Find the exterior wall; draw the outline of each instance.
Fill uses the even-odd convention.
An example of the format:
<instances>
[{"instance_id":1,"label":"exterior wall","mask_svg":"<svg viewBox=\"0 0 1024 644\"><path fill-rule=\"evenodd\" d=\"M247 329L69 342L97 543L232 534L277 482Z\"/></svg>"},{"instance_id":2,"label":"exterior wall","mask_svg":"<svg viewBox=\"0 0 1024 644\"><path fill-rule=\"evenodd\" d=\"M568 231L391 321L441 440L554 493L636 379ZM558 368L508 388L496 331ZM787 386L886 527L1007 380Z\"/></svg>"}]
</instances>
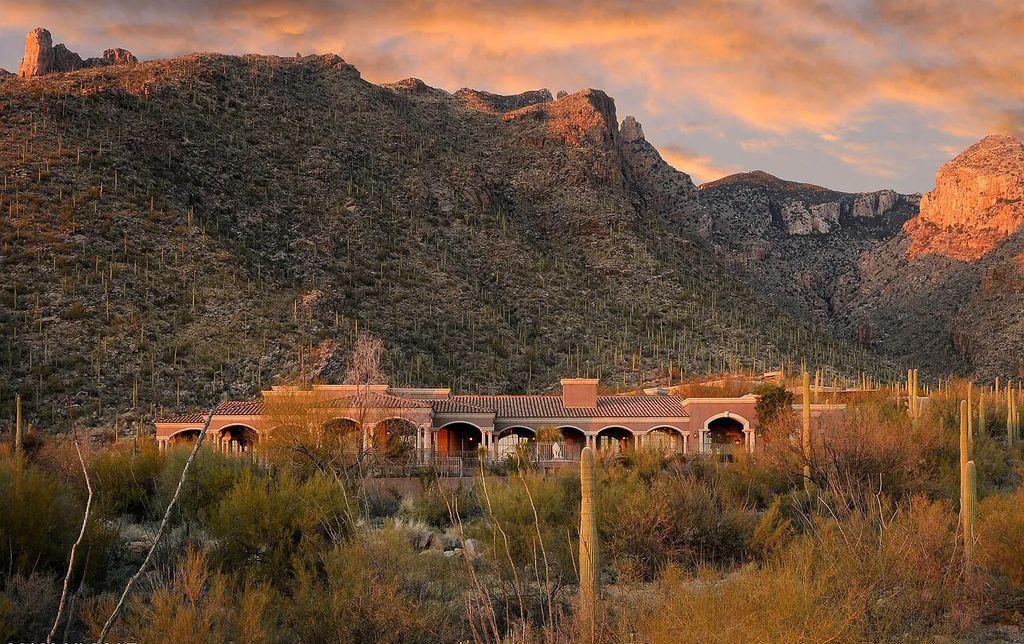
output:
<instances>
[{"instance_id":1,"label":"exterior wall","mask_svg":"<svg viewBox=\"0 0 1024 644\"><path fill-rule=\"evenodd\" d=\"M735 398L695 398L683 400L682 407L689 416L654 418L497 418L494 412L475 411L466 413L436 412L428 406L399 409L375 409L322 408L324 422L337 418L347 418L362 424L364 437L383 421L390 419L406 420L416 426L416 448L446 455L458 450L457 438L449 426L455 423L469 424L480 430L480 444L494 454L500 434L514 427L526 428L536 434L542 427L573 428L582 432L586 445L598 447L597 439L606 428L621 427L630 433L629 442L636 446L647 445L647 436L655 429L668 428L678 439L669 442L688 455L703 452L708 425L717 418L733 418L744 427L744 446L749 451L756 450L758 419L755 411L757 396L747 395ZM349 384L312 389L276 388L264 393L264 402L270 407L276 403L288 403L293 396L297 403L321 402L368 392ZM258 439L272 429L271 424L277 422L267 415L215 415L211 421L208 438L216 446L223 449L222 432L235 424L254 429ZM845 405L814 404L811 415L821 427L836 428L842 425ZM596 380L565 379L563 396L576 403L596 393ZM201 429L203 422L157 422L157 439L164 448L173 436L183 431ZM371 392L384 394L396 391L410 394L423 393L422 401L444 394L447 390L388 390L385 385L371 386ZM794 410L799 417L800 405L794 405ZM603 444L613 445L612 441L601 440Z\"/></svg>"}]
</instances>

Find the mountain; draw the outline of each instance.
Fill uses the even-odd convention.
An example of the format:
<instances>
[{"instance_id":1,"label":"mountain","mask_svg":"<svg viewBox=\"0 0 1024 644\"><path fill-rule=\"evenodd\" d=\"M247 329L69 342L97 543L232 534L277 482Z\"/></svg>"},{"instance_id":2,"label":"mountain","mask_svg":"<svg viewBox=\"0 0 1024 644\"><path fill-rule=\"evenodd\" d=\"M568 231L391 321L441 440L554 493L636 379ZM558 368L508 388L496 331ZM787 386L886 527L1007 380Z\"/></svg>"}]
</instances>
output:
<instances>
[{"instance_id":1,"label":"mountain","mask_svg":"<svg viewBox=\"0 0 1024 644\"><path fill-rule=\"evenodd\" d=\"M852 194L781 180L762 172L734 175L700 187L701 203L712 221L708 240L752 287L777 300L795 315L804 312L837 335L936 374L956 373L984 379L1024 377L1024 321L1024 259L1020 229L1024 216L1024 146L1012 136L989 135L938 170L935 189L922 197L887 191Z\"/></svg>"},{"instance_id":2,"label":"mountain","mask_svg":"<svg viewBox=\"0 0 1024 644\"><path fill-rule=\"evenodd\" d=\"M899 367L852 343L836 340L755 291L701 235L711 223L690 177L666 165L633 118L619 124L612 98L593 88L554 99L545 89L509 97L467 90L451 94L414 79L374 86L339 56L280 57L197 54L168 60L99 66L0 82L0 272L0 322L7 340L0 356L0 413L8 414L14 390L21 392L36 423L60 422L66 398L76 401L87 424L212 403L223 393L242 398L273 382L298 377L336 380L342 374L345 353L357 333L369 331L386 341L385 366L394 384L446 385L482 392L541 391L566 374L599 375L607 382L637 386L676 373L700 373L738 367L771 368L786 363L834 364L848 372L896 373Z\"/></svg>"}]
</instances>

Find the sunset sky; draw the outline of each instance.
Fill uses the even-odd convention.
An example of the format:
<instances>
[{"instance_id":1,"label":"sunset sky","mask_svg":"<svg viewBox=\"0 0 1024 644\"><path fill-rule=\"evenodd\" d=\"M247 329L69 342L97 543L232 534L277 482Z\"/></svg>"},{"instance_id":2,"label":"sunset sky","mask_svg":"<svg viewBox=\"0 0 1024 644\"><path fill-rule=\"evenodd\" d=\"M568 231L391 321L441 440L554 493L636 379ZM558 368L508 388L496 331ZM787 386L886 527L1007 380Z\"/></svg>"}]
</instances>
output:
<instances>
[{"instance_id":1,"label":"sunset sky","mask_svg":"<svg viewBox=\"0 0 1024 644\"><path fill-rule=\"evenodd\" d=\"M702 182L741 170L762 169L779 176L851 191L892 187L905 192L930 190L938 166L985 134L998 131L1019 134L1024 118L1024 2L996 0L960 1L931 0L823 2L804 0L653 2L602 1L587 3L475 0L392 2L308 0L55 0L36 2L0 0L0 66L16 72L26 31L41 25L82 56L99 55L106 47L124 46L144 60L197 51L286 54L335 52L359 68L366 79L383 83L413 76L450 91L466 86L506 94L547 86L553 92L596 86L615 97L619 116L635 115L668 162Z\"/></svg>"}]
</instances>

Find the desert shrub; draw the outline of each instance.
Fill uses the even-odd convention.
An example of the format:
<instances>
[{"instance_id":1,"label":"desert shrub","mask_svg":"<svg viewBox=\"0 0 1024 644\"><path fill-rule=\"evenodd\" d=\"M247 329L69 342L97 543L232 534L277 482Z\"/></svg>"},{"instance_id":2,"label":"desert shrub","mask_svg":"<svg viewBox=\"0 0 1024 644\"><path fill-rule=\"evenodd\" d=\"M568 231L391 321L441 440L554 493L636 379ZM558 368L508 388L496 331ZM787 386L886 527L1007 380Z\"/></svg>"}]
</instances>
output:
<instances>
[{"instance_id":1,"label":"desert shrub","mask_svg":"<svg viewBox=\"0 0 1024 644\"><path fill-rule=\"evenodd\" d=\"M464 626L466 578L463 560L434 554L420 555L414 551L401 530L385 529L370 535L364 535L323 553L322 567L305 564L299 567L283 605L284 621L282 632L284 639L296 641L383 642L429 642L466 640L469 636Z\"/></svg>"},{"instance_id":2,"label":"desert shrub","mask_svg":"<svg viewBox=\"0 0 1024 644\"><path fill-rule=\"evenodd\" d=\"M359 504L366 516L371 519L379 519L394 516L398 512L401 505L402 499L399 493L393 489L388 489L384 490L364 490L360 492L358 498Z\"/></svg>"},{"instance_id":3,"label":"desert shrub","mask_svg":"<svg viewBox=\"0 0 1024 644\"><path fill-rule=\"evenodd\" d=\"M36 465L11 455L0 456L0 542L6 552L4 556L6 573L27 575L34 571L55 570L60 568L70 544L74 541L81 521L82 510L77 504L72 489Z\"/></svg>"},{"instance_id":4,"label":"desert shrub","mask_svg":"<svg viewBox=\"0 0 1024 644\"><path fill-rule=\"evenodd\" d=\"M534 473L520 473L504 481L488 479L485 490L482 484L478 484L477 493L482 502L484 517L466 530L469 536L480 539L485 545L486 558L503 568L501 573L511 578L509 567L513 564L530 570L529 576L549 579L557 585L571 580L575 577L573 561L578 533L580 488L578 475L574 470L570 473L545 476Z\"/></svg>"},{"instance_id":5,"label":"desert shrub","mask_svg":"<svg viewBox=\"0 0 1024 644\"><path fill-rule=\"evenodd\" d=\"M154 500L160 479L163 462L155 446L147 444L136 451L132 445L121 445L97 452L89 463L90 477L94 488L96 509L99 515L115 516L128 515L137 520L154 519L161 515L163 508L156 506Z\"/></svg>"},{"instance_id":6,"label":"desert shrub","mask_svg":"<svg viewBox=\"0 0 1024 644\"><path fill-rule=\"evenodd\" d=\"M207 449L201 449L195 459L178 501L177 516L186 521L203 519L245 473L252 473L258 468L246 459L224 454ZM188 445L182 445L170 450L163 460L156 496L158 512L162 517L163 510L172 497L180 479L182 470L192 448Z\"/></svg>"},{"instance_id":7,"label":"desert shrub","mask_svg":"<svg viewBox=\"0 0 1024 644\"><path fill-rule=\"evenodd\" d=\"M278 607L281 600L270 586L245 580L236 574L216 571L205 551L190 547L181 557L168 579L154 579L151 592L133 597L110 633L110 641L133 641L145 644L169 642L274 642L280 618ZM112 595L101 595L85 602L81 614L88 633L97 637L116 600Z\"/></svg>"},{"instance_id":8,"label":"desert shrub","mask_svg":"<svg viewBox=\"0 0 1024 644\"><path fill-rule=\"evenodd\" d=\"M274 477L245 472L211 511L206 525L218 544L216 554L219 561L229 569L247 569L257 578L280 582L288 577L295 557L311 558L324 548L348 536L352 531L355 499L350 491L329 475L312 476L301 482L289 472Z\"/></svg>"},{"instance_id":9,"label":"desert shrub","mask_svg":"<svg viewBox=\"0 0 1024 644\"><path fill-rule=\"evenodd\" d=\"M453 525L453 516L466 523L481 514L480 502L473 488L460 484L450 491L434 477L426 477L421 480L421 492L402 508L400 513L407 517L423 521L430 525L444 529Z\"/></svg>"},{"instance_id":10,"label":"desert shrub","mask_svg":"<svg viewBox=\"0 0 1024 644\"><path fill-rule=\"evenodd\" d=\"M28 576L18 574L8 575L0 588L0 641L42 641L52 625L60 593L59 580L55 575L43 575L35 573Z\"/></svg>"},{"instance_id":11,"label":"desert shrub","mask_svg":"<svg viewBox=\"0 0 1024 644\"><path fill-rule=\"evenodd\" d=\"M957 635L974 624L978 616L977 596L967 590L960 575L962 562L955 554L956 516L942 505L917 498L898 511L887 508L873 515L852 515L840 523L831 520L819 522L814 530L801 535L761 566L749 565L728 576L705 568L696 580L686 576L678 568L670 567L660 581L660 598L625 613L622 630L645 641L887 641L942 634Z\"/></svg>"},{"instance_id":12,"label":"desert shrub","mask_svg":"<svg viewBox=\"0 0 1024 644\"><path fill-rule=\"evenodd\" d=\"M1024 597L1024 551L1020 548L1024 540L1024 492L1017 490L1012 493L997 494L984 499L980 505L978 525L978 556L979 566L989 574L995 587L1001 591L1009 594L1012 599L1018 600Z\"/></svg>"},{"instance_id":13,"label":"desert shrub","mask_svg":"<svg viewBox=\"0 0 1024 644\"><path fill-rule=\"evenodd\" d=\"M628 470L615 468L609 471L599 487L598 502L598 521L602 544L602 553L617 572L644 579L652 579L666 564L675 563L691 569L702 563L725 563L741 560L746 550L746 543L757 522L757 515L751 508L723 495L713 480L708 481L689 474L667 473L648 482Z\"/></svg>"}]
</instances>

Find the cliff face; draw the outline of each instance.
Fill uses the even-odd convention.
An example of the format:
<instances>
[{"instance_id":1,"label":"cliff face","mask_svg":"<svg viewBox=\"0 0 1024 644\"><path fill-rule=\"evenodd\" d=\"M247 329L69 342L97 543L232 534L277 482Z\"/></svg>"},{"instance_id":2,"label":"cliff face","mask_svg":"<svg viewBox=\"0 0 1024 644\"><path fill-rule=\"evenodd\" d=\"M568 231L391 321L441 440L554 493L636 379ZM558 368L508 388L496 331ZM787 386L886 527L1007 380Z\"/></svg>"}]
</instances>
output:
<instances>
[{"instance_id":1,"label":"cliff face","mask_svg":"<svg viewBox=\"0 0 1024 644\"><path fill-rule=\"evenodd\" d=\"M907 223L906 231L911 241L908 251L910 258L933 254L965 261L977 260L1018 229L1024 221L1024 146L1016 137L991 134L940 168L936 178L936 188L922 198L919 216Z\"/></svg>"}]
</instances>

